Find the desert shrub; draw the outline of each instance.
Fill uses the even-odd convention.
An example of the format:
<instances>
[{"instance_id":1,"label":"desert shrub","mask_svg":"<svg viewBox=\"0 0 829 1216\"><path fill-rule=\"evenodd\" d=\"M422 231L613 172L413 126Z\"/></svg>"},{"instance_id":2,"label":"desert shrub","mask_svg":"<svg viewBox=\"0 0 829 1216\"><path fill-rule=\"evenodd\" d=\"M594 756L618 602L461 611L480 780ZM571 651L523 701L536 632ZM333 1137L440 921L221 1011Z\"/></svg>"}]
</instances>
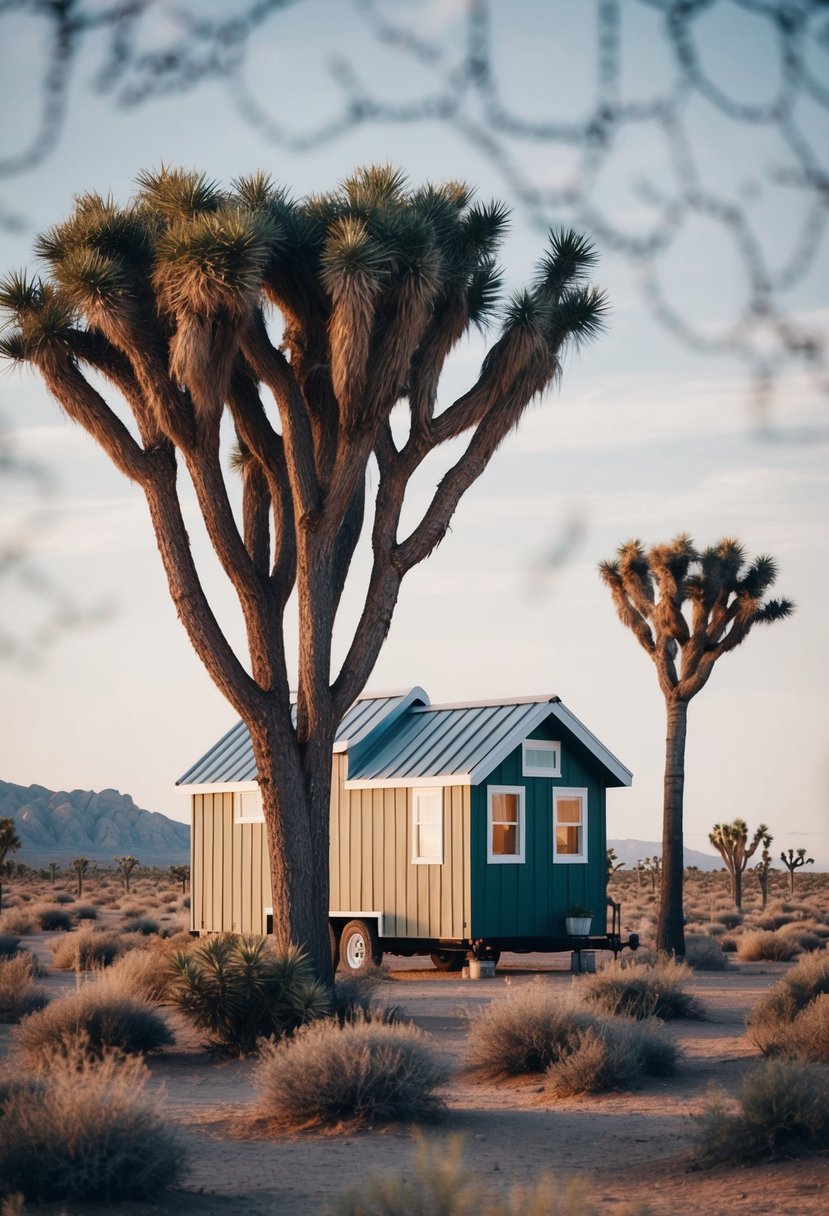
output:
<instances>
[{"instance_id":1,"label":"desert shrub","mask_svg":"<svg viewBox=\"0 0 829 1216\"><path fill-rule=\"evenodd\" d=\"M709 921L702 925L702 929L707 936L718 939L725 936L725 927L718 923Z\"/></svg>"},{"instance_id":2,"label":"desert shrub","mask_svg":"<svg viewBox=\"0 0 829 1216\"><path fill-rule=\"evenodd\" d=\"M719 914L716 918L721 925L726 929L733 930L743 923L743 914L736 910L730 910Z\"/></svg>"},{"instance_id":3,"label":"desert shrub","mask_svg":"<svg viewBox=\"0 0 829 1216\"><path fill-rule=\"evenodd\" d=\"M72 911L77 920L97 920L99 915L97 907L93 904L82 904L74 906Z\"/></svg>"},{"instance_id":4,"label":"desert shrub","mask_svg":"<svg viewBox=\"0 0 829 1216\"><path fill-rule=\"evenodd\" d=\"M625 1018L606 1018L576 1030L558 1060L551 1064L546 1073L546 1093L559 1097L583 1093L629 1088L644 1075L669 1076L675 1074L678 1055L676 1047L662 1032L646 1024Z\"/></svg>"},{"instance_id":5,"label":"desert shrub","mask_svg":"<svg viewBox=\"0 0 829 1216\"><path fill-rule=\"evenodd\" d=\"M19 953L12 957L0 959L0 1023L10 1023L17 1022L25 1016L41 1009L48 1003L48 995L34 984L35 966L32 956L27 953Z\"/></svg>"},{"instance_id":6,"label":"desert shrub","mask_svg":"<svg viewBox=\"0 0 829 1216\"><path fill-rule=\"evenodd\" d=\"M108 966L125 951L125 945L120 935L110 931L103 931L91 928L81 929L61 939L55 939L50 946L55 967L64 970L87 970Z\"/></svg>"},{"instance_id":7,"label":"desert shrub","mask_svg":"<svg viewBox=\"0 0 829 1216\"><path fill-rule=\"evenodd\" d=\"M166 967L161 963L157 953L141 949L134 949L118 957L99 980L98 984L105 984L110 992L118 992L123 995L134 996L155 1003L162 1003L166 997L167 977Z\"/></svg>"},{"instance_id":8,"label":"desert shrub","mask_svg":"<svg viewBox=\"0 0 829 1216\"><path fill-rule=\"evenodd\" d=\"M720 943L710 936L694 935L686 937L686 950L685 961L695 970L724 970L729 963Z\"/></svg>"},{"instance_id":9,"label":"desert shrub","mask_svg":"<svg viewBox=\"0 0 829 1216\"><path fill-rule=\"evenodd\" d=\"M593 1199L582 1180L573 1177L560 1186L550 1176L542 1176L531 1189L514 1185L507 1194L481 1183L476 1161L463 1161L463 1141L456 1136L442 1142L437 1153L434 1145L421 1141L416 1150L413 1164L405 1170L371 1176L360 1188L345 1192L338 1200L334 1209L335 1216L515 1216L519 1213L528 1216L598 1216L607 1205ZM646 1209L625 1204L618 1216L644 1216Z\"/></svg>"},{"instance_id":10,"label":"desert shrub","mask_svg":"<svg viewBox=\"0 0 829 1216\"><path fill-rule=\"evenodd\" d=\"M784 937L794 945L799 951L809 953L823 948L824 942L820 936L803 926L793 925L780 931L780 936Z\"/></svg>"},{"instance_id":11,"label":"desert shrub","mask_svg":"<svg viewBox=\"0 0 829 1216\"><path fill-rule=\"evenodd\" d=\"M0 932L6 935L18 936L31 934L37 932L39 927L37 920L29 909L17 908L9 908L0 915Z\"/></svg>"},{"instance_id":12,"label":"desert shrub","mask_svg":"<svg viewBox=\"0 0 829 1216\"><path fill-rule=\"evenodd\" d=\"M68 892L60 891L53 894L51 897L53 903L59 905L67 905L75 903L75 896Z\"/></svg>"},{"instance_id":13,"label":"desert shrub","mask_svg":"<svg viewBox=\"0 0 829 1216\"><path fill-rule=\"evenodd\" d=\"M77 991L64 994L39 1011L24 1018L11 1033L23 1057L32 1065L47 1064L61 1054L68 1058L74 1053L79 1039L84 1038L90 1052L101 1056L108 1048L129 1054L138 1054L157 1050L174 1042L174 1037L163 1017L147 1003L108 991L105 985L90 982L82 985Z\"/></svg>"},{"instance_id":14,"label":"desert shrub","mask_svg":"<svg viewBox=\"0 0 829 1216\"><path fill-rule=\"evenodd\" d=\"M572 998L563 998L542 982L536 981L510 991L505 1000L492 1002L473 1013L470 1017L468 1059L473 1067L494 1078L546 1072L550 1065L559 1060L575 1032L593 1025L597 1021Z\"/></svg>"},{"instance_id":15,"label":"desert shrub","mask_svg":"<svg viewBox=\"0 0 829 1216\"><path fill-rule=\"evenodd\" d=\"M695 1156L701 1164L749 1164L829 1148L829 1070L812 1065L777 1060L766 1062L746 1075L740 1086L736 1107L727 1106L724 1095L714 1096L698 1118Z\"/></svg>"},{"instance_id":16,"label":"desert shrub","mask_svg":"<svg viewBox=\"0 0 829 1216\"><path fill-rule=\"evenodd\" d=\"M36 918L36 923L42 931L69 931L72 927L71 916L60 907L47 905L47 906L33 908Z\"/></svg>"},{"instance_id":17,"label":"desert shrub","mask_svg":"<svg viewBox=\"0 0 829 1216\"><path fill-rule=\"evenodd\" d=\"M174 1129L163 1119L158 1100L147 1093L148 1072L141 1059L125 1059L106 1051L100 1060L93 1060L81 1049L69 1058L59 1057L38 1086L21 1086L7 1096L0 1110L0 1179L6 1192L21 1192L28 1202L149 1199L180 1180L186 1170L184 1149Z\"/></svg>"},{"instance_id":18,"label":"desert shrub","mask_svg":"<svg viewBox=\"0 0 829 1216\"><path fill-rule=\"evenodd\" d=\"M738 948L739 943L737 938L732 936L724 936L720 943L722 950L726 953L736 953Z\"/></svg>"},{"instance_id":19,"label":"desert shrub","mask_svg":"<svg viewBox=\"0 0 829 1216\"><path fill-rule=\"evenodd\" d=\"M804 957L767 993L758 1001L748 1018L749 1034L763 1054L810 1060L826 1059L826 1035L827 997L829 993L829 957L823 953ZM821 1008L809 1012L819 1002Z\"/></svg>"},{"instance_id":20,"label":"desert shrub","mask_svg":"<svg viewBox=\"0 0 829 1216\"><path fill-rule=\"evenodd\" d=\"M122 928L125 933L137 933L144 936L149 936L158 933L160 928L159 922L150 917L142 916L134 916L124 920Z\"/></svg>"},{"instance_id":21,"label":"desert shrub","mask_svg":"<svg viewBox=\"0 0 829 1216\"><path fill-rule=\"evenodd\" d=\"M737 946L738 957L744 961L790 961L798 952L796 944L789 939L773 931L758 930L744 934L740 939Z\"/></svg>"},{"instance_id":22,"label":"desert shrub","mask_svg":"<svg viewBox=\"0 0 829 1216\"><path fill-rule=\"evenodd\" d=\"M384 966L370 968L358 974L339 976L335 979L334 991L332 1003L332 1011L342 1025L359 1019L392 1022L399 1020L400 1012L397 1007L381 1006L374 1004L380 986L388 976L388 971Z\"/></svg>"},{"instance_id":23,"label":"desert shrub","mask_svg":"<svg viewBox=\"0 0 829 1216\"><path fill-rule=\"evenodd\" d=\"M185 910L189 909L191 905L191 899L190 895L186 895L181 898L180 903L181 908Z\"/></svg>"},{"instance_id":24,"label":"desert shrub","mask_svg":"<svg viewBox=\"0 0 829 1216\"><path fill-rule=\"evenodd\" d=\"M585 977L581 983L581 992L585 1001L598 1005L604 1012L638 1018L657 1017L663 1020L682 1018L703 1020L705 1016L704 1006L685 987L689 972L687 966L672 959L662 959L645 967L622 962L609 963L600 973Z\"/></svg>"},{"instance_id":25,"label":"desert shrub","mask_svg":"<svg viewBox=\"0 0 829 1216\"><path fill-rule=\"evenodd\" d=\"M198 1029L206 1032L215 1047L233 1054L247 1054L255 1051L260 1038L278 1037L330 1011L328 990L315 979L312 966L306 955L294 946L283 954L276 954L267 938L224 936L210 937L187 950L174 952L169 961L167 993L169 1001L186 1015Z\"/></svg>"},{"instance_id":26,"label":"desert shrub","mask_svg":"<svg viewBox=\"0 0 829 1216\"><path fill-rule=\"evenodd\" d=\"M258 1114L282 1127L294 1128L428 1120L439 1114L444 1104L434 1091L448 1080L449 1069L430 1046L424 1033L411 1025L392 1025L357 1020L342 1026L328 1018L302 1027L290 1038L264 1044L255 1082L259 1093Z\"/></svg>"},{"instance_id":27,"label":"desert shrub","mask_svg":"<svg viewBox=\"0 0 829 1216\"><path fill-rule=\"evenodd\" d=\"M16 935L4 933L0 935L0 960L14 956L18 953L20 946L20 938Z\"/></svg>"}]
</instances>

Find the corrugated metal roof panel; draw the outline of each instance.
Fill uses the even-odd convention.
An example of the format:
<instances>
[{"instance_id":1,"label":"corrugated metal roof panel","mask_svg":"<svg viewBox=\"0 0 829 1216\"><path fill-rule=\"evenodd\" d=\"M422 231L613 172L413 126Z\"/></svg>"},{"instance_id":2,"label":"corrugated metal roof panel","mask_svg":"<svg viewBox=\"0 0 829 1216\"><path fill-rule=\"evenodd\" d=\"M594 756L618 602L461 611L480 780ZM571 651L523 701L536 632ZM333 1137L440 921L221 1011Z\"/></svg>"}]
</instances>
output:
<instances>
[{"instance_id":1,"label":"corrugated metal roof panel","mask_svg":"<svg viewBox=\"0 0 829 1216\"><path fill-rule=\"evenodd\" d=\"M256 781L257 773L249 733L244 723L239 721L211 748L177 780L176 785L207 784L227 784ZM364 698L356 702L345 715L336 733L335 744L355 741L364 737L410 695L403 693Z\"/></svg>"}]
</instances>

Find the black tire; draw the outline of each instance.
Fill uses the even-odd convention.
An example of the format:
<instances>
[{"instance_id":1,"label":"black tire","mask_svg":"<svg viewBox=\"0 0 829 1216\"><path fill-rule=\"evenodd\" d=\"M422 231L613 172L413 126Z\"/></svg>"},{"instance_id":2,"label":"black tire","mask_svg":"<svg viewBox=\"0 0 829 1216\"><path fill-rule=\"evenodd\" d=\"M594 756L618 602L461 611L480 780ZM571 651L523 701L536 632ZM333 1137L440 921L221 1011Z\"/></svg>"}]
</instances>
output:
<instances>
[{"instance_id":1,"label":"black tire","mask_svg":"<svg viewBox=\"0 0 829 1216\"><path fill-rule=\"evenodd\" d=\"M360 974L381 963L383 954L378 941L376 929L373 923L360 920L352 920L346 924L340 937L339 950L340 962L346 972L353 974Z\"/></svg>"},{"instance_id":2,"label":"black tire","mask_svg":"<svg viewBox=\"0 0 829 1216\"><path fill-rule=\"evenodd\" d=\"M462 969L466 961L466 952L457 950L439 950L431 953L430 957L433 964L436 969L443 972L456 972Z\"/></svg>"},{"instance_id":3,"label":"black tire","mask_svg":"<svg viewBox=\"0 0 829 1216\"><path fill-rule=\"evenodd\" d=\"M340 945L339 937L334 926L329 923L329 942L331 958L332 971L336 972L339 963Z\"/></svg>"}]
</instances>

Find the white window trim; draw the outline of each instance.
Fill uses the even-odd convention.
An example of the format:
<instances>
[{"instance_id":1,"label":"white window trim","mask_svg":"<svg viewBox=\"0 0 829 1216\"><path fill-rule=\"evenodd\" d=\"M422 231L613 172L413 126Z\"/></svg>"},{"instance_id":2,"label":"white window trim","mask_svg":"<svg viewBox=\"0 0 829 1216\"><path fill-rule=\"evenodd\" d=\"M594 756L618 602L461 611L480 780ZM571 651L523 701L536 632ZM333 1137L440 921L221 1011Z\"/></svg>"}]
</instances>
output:
<instances>
[{"instance_id":1,"label":"white window trim","mask_svg":"<svg viewBox=\"0 0 829 1216\"><path fill-rule=\"evenodd\" d=\"M549 777L561 777L561 741L554 741L538 739L525 739L522 744L522 776ZM527 749L532 750L547 751L553 753L555 757L554 767L542 768L529 764L527 760Z\"/></svg>"},{"instance_id":2,"label":"white window trim","mask_svg":"<svg viewBox=\"0 0 829 1216\"><path fill-rule=\"evenodd\" d=\"M424 787L424 788L412 790L412 823L411 860L413 864L422 865L442 865L444 861L444 810L443 787ZM439 817L440 831L440 850L439 855L433 856L418 855L418 827L419 823L418 812L418 804L430 796L437 796L439 800L440 813Z\"/></svg>"},{"instance_id":3,"label":"white window trim","mask_svg":"<svg viewBox=\"0 0 829 1216\"><path fill-rule=\"evenodd\" d=\"M489 864L522 864L525 859L525 788L521 786L487 786L487 860ZM518 796L518 832L519 852L515 854L494 854L492 848L493 810L493 796L499 794L513 794Z\"/></svg>"},{"instance_id":4,"label":"white window trim","mask_svg":"<svg viewBox=\"0 0 829 1216\"><path fill-rule=\"evenodd\" d=\"M582 864L588 861L588 789L584 787L554 787L552 812L553 818L552 832L553 846L553 862L557 864ZM578 854L558 854L556 844L556 829L557 825L556 804L559 798L577 798L581 798L582 808L582 852Z\"/></svg>"},{"instance_id":5,"label":"white window trim","mask_svg":"<svg viewBox=\"0 0 829 1216\"><path fill-rule=\"evenodd\" d=\"M238 790L233 793L233 816L235 824L245 824L264 823L264 814L262 808L261 794L257 786L252 790ZM257 794L257 801L258 811L254 814L242 814L242 807L243 803L241 795L253 793Z\"/></svg>"}]
</instances>

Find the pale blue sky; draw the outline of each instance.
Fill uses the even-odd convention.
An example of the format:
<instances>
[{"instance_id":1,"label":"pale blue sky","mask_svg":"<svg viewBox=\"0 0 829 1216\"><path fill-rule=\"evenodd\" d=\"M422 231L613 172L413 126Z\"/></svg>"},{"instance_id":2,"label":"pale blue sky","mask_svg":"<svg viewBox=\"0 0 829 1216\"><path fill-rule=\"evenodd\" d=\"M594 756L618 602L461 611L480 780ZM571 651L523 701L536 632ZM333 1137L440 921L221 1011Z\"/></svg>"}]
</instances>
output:
<instances>
[{"instance_id":1,"label":"pale blue sky","mask_svg":"<svg viewBox=\"0 0 829 1216\"><path fill-rule=\"evenodd\" d=\"M611 793L609 835L656 840L660 834L664 712L652 665L614 614L595 567L630 535L653 543L686 529L703 545L729 533L780 561L779 590L799 603L794 619L754 633L743 648L724 659L690 713L686 802L687 844L705 849L711 824L737 816L771 825L776 848L803 845L829 866L826 573L829 522L825 444L760 440L751 428L746 379L735 358L698 358L655 325L641 303L631 266L599 241L602 258L596 278L611 292L613 314L608 335L567 364L562 386L531 411L460 508L441 549L406 580L390 636L369 687L424 686L435 701L553 691L635 772L634 788ZM33 667L5 666L0 777L57 788L120 788L143 806L184 818L185 805L172 790L173 781L234 719L193 655L170 604L142 500L80 431L69 426L32 376L16 373L0 381L0 408L20 453L39 457L57 473L50 520L33 542L36 559L82 605L112 609L104 623L67 632ZM94 188L126 198L137 170L165 161L201 168L223 181L261 165L300 194L329 187L358 163L393 160L415 179L455 176L477 182L482 194L510 197L502 177L467 141L437 123L364 126L308 154L272 148L241 122L221 84L125 111L90 89L97 63L91 46L74 83L66 129L55 153L37 170L0 183L0 203L25 217L25 233L0 232L0 266L26 265L33 232L63 218L74 192ZM332 50L351 56L380 98L402 100L424 94L427 72L370 43L351 4L308 0L264 28L249 65L250 88L269 111L292 129L314 128L339 104L324 65ZM525 116L576 117L594 94L590 30L569 5L526 1L496 30L505 99ZM784 154L768 131L736 125L697 102L692 123L705 173L720 185L731 178L781 265L786 260L802 199L772 186L756 190L762 167ZM730 241L701 220L666 258L664 277L673 301L709 330L732 315L745 290ZM597 215L635 234L652 221L647 198L630 180L667 190L672 172L659 132L642 123L609 161L595 198ZM6 119L0 157L18 151L30 130L38 80L38 35L31 19L20 16L0 45L0 96ZM736 6L724 4L709 40L710 70L746 102L764 99L775 64L763 30L735 30ZM667 71L655 15L643 4L628 37L623 85L631 98L645 99ZM804 377L791 374L778 390L777 417L791 425L825 427L826 409ZM459 3L401 3L384 10L409 17L455 55ZM527 276L544 240L518 208L504 258L513 285ZM824 248L790 305L825 334L827 261ZM557 186L569 173L568 153L534 144L515 153L539 184ZM532 575L549 544L575 519L583 531L566 564L544 579ZM484 347L470 341L447 375L446 400L472 382ZM36 597L4 587L4 619L27 631L38 614ZM33 503L26 484L3 479L5 520L25 518ZM207 581L234 636L240 636L231 603L198 538ZM431 469L416 489L413 512L435 478ZM815 135L825 135L825 114L806 115ZM146 34L163 38L163 4ZM347 603L352 619L359 608L358 588Z\"/></svg>"}]
</instances>

